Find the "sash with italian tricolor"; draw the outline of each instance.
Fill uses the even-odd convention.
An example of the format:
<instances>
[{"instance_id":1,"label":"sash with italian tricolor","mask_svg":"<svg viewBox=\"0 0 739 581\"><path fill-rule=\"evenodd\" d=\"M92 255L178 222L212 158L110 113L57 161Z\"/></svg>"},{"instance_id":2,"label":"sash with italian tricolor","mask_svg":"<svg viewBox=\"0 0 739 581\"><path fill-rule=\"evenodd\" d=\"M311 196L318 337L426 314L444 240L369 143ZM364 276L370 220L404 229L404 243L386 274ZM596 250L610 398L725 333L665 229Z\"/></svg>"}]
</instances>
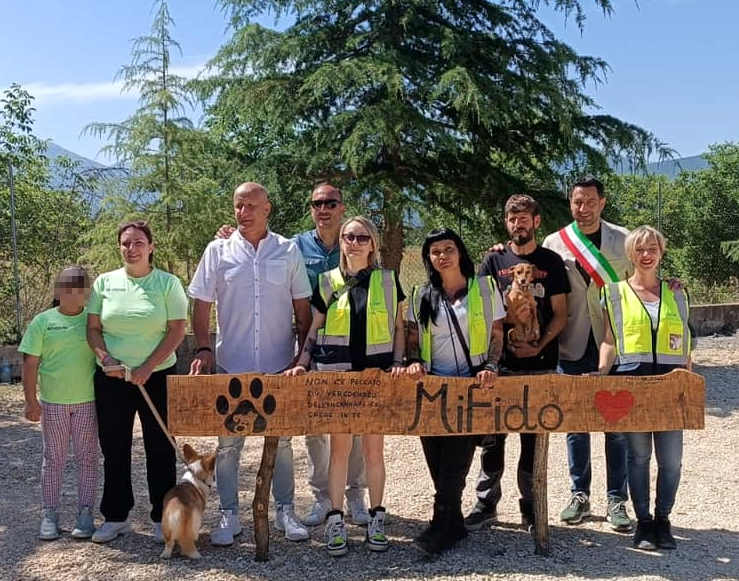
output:
<instances>
[{"instance_id":1,"label":"sash with italian tricolor","mask_svg":"<svg viewBox=\"0 0 739 581\"><path fill-rule=\"evenodd\" d=\"M573 254L578 262L585 270L598 287L603 287L606 282L618 282L619 279L615 271L606 258L594 244L581 232L574 220L573 222L558 232L562 241Z\"/></svg>"}]
</instances>

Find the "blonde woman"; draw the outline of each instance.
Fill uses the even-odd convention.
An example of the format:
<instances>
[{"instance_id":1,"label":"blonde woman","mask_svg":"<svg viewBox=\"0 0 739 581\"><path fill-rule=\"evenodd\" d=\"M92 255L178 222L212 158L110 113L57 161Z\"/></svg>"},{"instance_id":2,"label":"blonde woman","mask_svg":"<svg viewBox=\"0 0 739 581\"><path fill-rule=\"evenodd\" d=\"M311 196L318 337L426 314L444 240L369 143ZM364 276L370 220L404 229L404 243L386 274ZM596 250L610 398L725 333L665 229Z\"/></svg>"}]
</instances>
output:
<instances>
[{"instance_id":1,"label":"blonde woman","mask_svg":"<svg viewBox=\"0 0 739 581\"><path fill-rule=\"evenodd\" d=\"M345 222L340 231L340 252L339 267L321 274L312 301L314 316L306 341L295 367L286 371L287 376L304 374L311 366L318 371L359 371L369 368L396 369L401 366L404 353L404 339L402 313L399 307L405 297L394 271L379 268L379 237L374 224L365 217L355 217ZM333 556L345 555L348 551L347 536L342 509L349 457L352 446L352 434L330 434L329 493L332 509L327 516L325 534L328 553ZM382 505L385 480L385 470L383 453L384 436L376 434L366 434L361 437L371 509L366 538L370 551L386 551L388 543L384 530L385 509Z\"/></svg>"},{"instance_id":2,"label":"blonde woman","mask_svg":"<svg viewBox=\"0 0 739 581\"><path fill-rule=\"evenodd\" d=\"M607 324L604 340L600 347L599 374L648 375L664 374L676 368L691 368L691 333L688 326L689 308L688 296L683 288L659 279L659 266L665 251L665 240L662 234L650 226L640 226L631 232L625 239L625 253L635 268L634 274L626 280L606 285L603 290ZM680 479L682 454L682 430L655 432L627 433L629 484L633 505L638 521L633 543L635 549L676 549L676 543L671 531L669 516L674 503ZM650 465L653 446L658 466L654 518L650 512Z\"/></svg>"}]
</instances>

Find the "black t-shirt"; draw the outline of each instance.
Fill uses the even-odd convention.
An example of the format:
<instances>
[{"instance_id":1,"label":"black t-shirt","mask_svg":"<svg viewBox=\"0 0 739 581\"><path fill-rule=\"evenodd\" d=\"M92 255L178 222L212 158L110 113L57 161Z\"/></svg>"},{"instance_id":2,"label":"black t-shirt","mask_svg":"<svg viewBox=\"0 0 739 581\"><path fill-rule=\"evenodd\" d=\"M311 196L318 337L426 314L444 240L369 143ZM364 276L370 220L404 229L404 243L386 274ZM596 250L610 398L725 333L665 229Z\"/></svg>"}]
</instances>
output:
<instances>
[{"instance_id":1,"label":"black t-shirt","mask_svg":"<svg viewBox=\"0 0 739 581\"><path fill-rule=\"evenodd\" d=\"M386 369L392 366L394 354L390 353L382 356L372 356L368 358L366 354L366 309L371 270L367 269L360 272L355 278L357 283L353 285L352 276L346 281L350 288L349 292L350 312L350 351L353 371L359 371L369 368L376 367ZM310 303L321 313L326 314L328 309L320 293L319 287L316 286ZM401 287L396 273L395 277L398 305L406 298Z\"/></svg>"},{"instance_id":2,"label":"black t-shirt","mask_svg":"<svg viewBox=\"0 0 739 581\"><path fill-rule=\"evenodd\" d=\"M511 267L521 262L527 262L535 265L533 293L537 304L537 314L542 336L554 315L551 303L551 296L571 292L563 260L558 254L539 245L531 254L518 256L507 246L503 253L492 252L485 257L479 271L480 275L490 275L494 277L505 300L512 281ZM556 369L558 362L558 339L551 340L536 357L517 358L509 351L507 333L511 325L504 325L504 347L500 362L501 366L513 371L541 370Z\"/></svg>"}]
</instances>

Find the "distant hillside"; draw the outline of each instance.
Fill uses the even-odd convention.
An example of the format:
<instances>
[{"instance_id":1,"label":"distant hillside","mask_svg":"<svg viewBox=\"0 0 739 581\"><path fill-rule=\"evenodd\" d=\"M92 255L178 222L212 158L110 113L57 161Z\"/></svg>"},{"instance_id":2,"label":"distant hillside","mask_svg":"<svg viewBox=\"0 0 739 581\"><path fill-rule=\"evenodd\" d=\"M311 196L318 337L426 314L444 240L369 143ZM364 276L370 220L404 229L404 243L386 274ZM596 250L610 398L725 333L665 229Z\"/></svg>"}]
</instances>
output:
<instances>
[{"instance_id":1,"label":"distant hillside","mask_svg":"<svg viewBox=\"0 0 739 581\"><path fill-rule=\"evenodd\" d=\"M72 160L80 163L80 169L98 169L107 167L107 166L78 154L62 147L50 141L47 146L46 154L49 159L53 160L60 156L65 156Z\"/></svg>"},{"instance_id":2,"label":"distant hillside","mask_svg":"<svg viewBox=\"0 0 739 581\"><path fill-rule=\"evenodd\" d=\"M703 156L691 156L658 162L648 163L648 174L663 175L671 179L675 178L682 171L692 171L706 169L709 164ZM620 174L627 174L632 173L628 163L625 159L620 167L616 166L615 171Z\"/></svg>"}]
</instances>

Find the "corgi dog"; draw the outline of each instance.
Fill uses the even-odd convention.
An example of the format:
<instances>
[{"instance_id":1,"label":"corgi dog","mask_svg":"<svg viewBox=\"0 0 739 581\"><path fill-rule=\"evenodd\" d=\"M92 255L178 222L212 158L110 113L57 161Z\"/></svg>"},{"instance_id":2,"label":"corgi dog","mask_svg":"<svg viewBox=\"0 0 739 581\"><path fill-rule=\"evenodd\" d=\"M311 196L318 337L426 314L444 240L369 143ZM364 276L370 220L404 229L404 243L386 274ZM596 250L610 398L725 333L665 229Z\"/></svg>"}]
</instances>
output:
<instances>
[{"instance_id":1,"label":"corgi dog","mask_svg":"<svg viewBox=\"0 0 739 581\"><path fill-rule=\"evenodd\" d=\"M199 455L190 445L184 444L183 449L184 458L187 463L187 469L180 483L168 491L163 500L163 511L161 524L165 546L160 558L170 558L175 542L179 543L181 553L192 559L197 559L201 557L195 544L198 538L208 493L214 481L216 454Z\"/></svg>"}]
</instances>

